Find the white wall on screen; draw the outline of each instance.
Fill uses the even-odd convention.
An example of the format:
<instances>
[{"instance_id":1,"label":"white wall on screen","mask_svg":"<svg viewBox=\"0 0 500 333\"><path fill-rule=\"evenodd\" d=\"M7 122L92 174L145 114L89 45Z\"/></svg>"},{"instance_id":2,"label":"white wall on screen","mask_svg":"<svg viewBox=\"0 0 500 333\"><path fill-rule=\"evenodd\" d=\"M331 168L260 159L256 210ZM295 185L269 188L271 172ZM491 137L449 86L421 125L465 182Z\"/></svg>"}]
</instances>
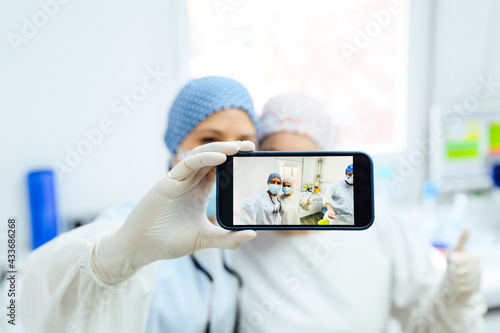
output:
<instances>
[{"instance_id":1,"label":"white wall on screen","mask_svg":"<svg viewBox=\"0 0 500 333\"><path fill-rule=\"evenodd\" d=\"M235 203L244 198L253 194L268 191L267 179L271 173L279 173L278 161L272 157L263 157L261 158L234 158L234 170L241 170L241 172L234 175L233 188L234 196L233 198Z\"/></svg>"}]
</instances>

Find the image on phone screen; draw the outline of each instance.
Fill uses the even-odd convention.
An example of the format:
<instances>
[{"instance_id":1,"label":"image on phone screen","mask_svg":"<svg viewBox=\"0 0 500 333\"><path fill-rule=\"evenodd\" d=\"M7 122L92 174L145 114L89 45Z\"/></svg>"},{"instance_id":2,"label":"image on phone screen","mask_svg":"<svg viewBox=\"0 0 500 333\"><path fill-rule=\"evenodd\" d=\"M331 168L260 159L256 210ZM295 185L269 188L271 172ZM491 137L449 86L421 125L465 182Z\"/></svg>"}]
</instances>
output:
<instances>
[{"instance_id":1,"label":"image on phone screen","mask_svg":"<svg viewBox=\"0 0 500 333\"><path fill-rule=\"evenodd\" d=\"M353 179L354 169L352 156L338 156L336 157L267 157L249 160L244 157L235 157L233 161L235 169L242 171L234 176L234 225L240 225L318 225L318 222L333 225L354 225L354 184Z\"/></svg>"},{"instance_id":2,"label":"image on phone screen","mask_svg":"<svg viewBox=\"0 0 500 333\"><path fill-rule=\"evenodd\" d=\"M223 227L247 227L307 229L330 228L361 228L369 226L373 219L373 193L371 172L371 160L367 155L360 153L290 153L259 153L235 155L219 169L219 178L221 182L226 174L224 185L218 188L218 202L219 221Z\"/></svg>"}]
</instances>

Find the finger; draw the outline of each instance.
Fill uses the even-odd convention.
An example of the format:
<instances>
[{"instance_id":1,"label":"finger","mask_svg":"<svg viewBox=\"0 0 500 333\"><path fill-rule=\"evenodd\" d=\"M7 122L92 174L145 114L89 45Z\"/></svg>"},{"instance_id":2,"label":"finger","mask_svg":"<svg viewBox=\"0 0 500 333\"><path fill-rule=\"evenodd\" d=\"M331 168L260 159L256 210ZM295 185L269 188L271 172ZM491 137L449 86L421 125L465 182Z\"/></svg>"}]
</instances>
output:
<instances>
[{"instance_id":1,"label":"finger","mask_svg":"<svg viewBox=\"0 0 500 333\"><path fill-rule=\"evenodd\" d=\"M480 270L481 267L480 262L480 258L474 254L468 251L462 251L460 252L454 252L450 253L449 258L449 262L454 264L455 270L455 274L458 276L464 275L475 272Z\"/></svg>"},{"instance_id":2,"label":"finger","mask_svg":"<svg viewBox=\"0 0 500 333\"><path fill-rule=\"evenodd\" d=\"M481 281L481 271L479 271L474 274L469 274L465 276L459 277L456 282L456 285L459 290L465 292L474 292L479 290Z\"/></svg>"},{"instance_id":3,"label":"finger","mask_svg":"<svg viewBox=\"0 0 500 333\"><path fill-rule=\"evenodd\" d=\"M191 156L205 152L216 152L223 153L227 155L233 155L237 153L240 149L240 142L236 141L230 142L215 142L207 144L194 148L188 156Z\"/></svg>"},{"instance_id":4,"label":"finger","mask_svg":"<svg viewBox=\"0 0 500 333\"><path fill-rule=\"evenodd\" d=\"M254 143L251 141L242 141L240 142L239 143L239 151L254 151L256 147L255 148L255 143Z\"/></svg>"},{"instance_id":5,"label":"finger","mask_svg":"<svg viewBox=\"0 0 500 333\"><path fill-rule=\"evenodd\" d=\"M456 274L457 279L458 283L463 284L470 283L468 282L475 281L476 277L481 275L481 271L480 267L474 267L469 270L460 274Z\"/></svg>"},{"instance_id":6,"label":"finger","mask_svg":"<svg viewBox=\"0 0 500 333\"><path fill-rule=\"evenodd\" d=\"M457 244L455 246L452 251L462 251L465 249L465 245L469 237L470 232L470 228L471 227L467 226L463 229L462 234L461 234Z\"/></svg>"},{"instance_id":7,"label":"finger","mask_svg":"<svg viewBox=\"0 0 500 333\"><path fill-rule=\"evenodd\" d=\"M181 181L190 175L197 172L201 168L219 165L225 162L227 158L225 154L220 152L203 152L185 158L178 163L173 169L169 171L168 175L170 179L175 180Z\"/></svg>"},{"instance_id":8,"label":"finger","mask_svg":"<svg viewBox=\"0 0 500 333\"><path fill-rule=\"evenodd\" d=\"M232 231L226 230L216 226L210 224L205 231L204 235L205 243L200 245L204 248L213 248L232 249L236 249L243 243L254 238L257 234L254 230Z\"/></svg>"}]
</instances>

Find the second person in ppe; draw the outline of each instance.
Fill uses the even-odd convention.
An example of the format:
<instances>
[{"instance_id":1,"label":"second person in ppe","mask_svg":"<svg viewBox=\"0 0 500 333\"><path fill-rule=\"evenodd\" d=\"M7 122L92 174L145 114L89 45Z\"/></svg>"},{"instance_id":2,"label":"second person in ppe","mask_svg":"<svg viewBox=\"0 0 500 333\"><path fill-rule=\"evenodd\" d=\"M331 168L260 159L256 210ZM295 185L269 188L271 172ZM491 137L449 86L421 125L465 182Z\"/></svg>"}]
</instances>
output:
<instances>
[{"instance_id":1,"label":"second person in ppe","mask_svg":"<svg viewBox=\"0 0 500 333\"><path fill-rule=\"evenodd\" d=\"M300 225L300 210L309 211L312 204L312 198L310 194L307 198L303 197L301 193L297 193L293 190L294 186L293 179L289 177L285 177L283 180L282 194L281 197L283 216L282 214L282 225Z\"/></svg>"},{"instance_id":2,"label":"second person in ppe","mask_svg":"<svg viewBox=\"0 0 500 333\"><path fill-rule=\"evenodd\" d=\"M399 220L394 215L394 207L382 205L377 199L376 218L371 228L362 231L310 232L298 232L262 231L255 240L247 242L235 251L235 266L245 279L242 292L242 315L240 323L243 332L273 333L278 332L358 332L369 333L392 332L481 332L485 303L479 290L480 266L478 258L465 248L466 234L459 240L458 244L447 256L447 265L441 257L442 268L435 265L436 255L441 256L435 249L424 247L422 241L417 238L408 220ZM310 151L323 149L334 142L324 142L326 132L332 130L326 112L312 99L302 95L288 94L273 98L265 105L259 128L262 150ZM389 323L399 325L401 330L388 330ZM311 132L312 124L318 128Z\"/></svg>"}]
</instances>

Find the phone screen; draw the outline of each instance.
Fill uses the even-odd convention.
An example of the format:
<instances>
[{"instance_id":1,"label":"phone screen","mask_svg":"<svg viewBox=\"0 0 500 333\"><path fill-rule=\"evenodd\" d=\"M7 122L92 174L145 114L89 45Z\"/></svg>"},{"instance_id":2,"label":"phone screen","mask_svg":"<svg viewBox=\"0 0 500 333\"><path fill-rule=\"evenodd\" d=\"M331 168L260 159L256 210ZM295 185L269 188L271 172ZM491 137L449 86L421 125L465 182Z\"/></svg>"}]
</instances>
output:
<instances>
[{"instance_id":1,"label":"phone screen","mask_svg":"<svg viewBox=\"0 0 500 333\"><path fill-rule=\"evenodd\" d=\"M218 171L218 219L221 226L236 229L247 228L266 229L323 229L366 228L373 220L373 193L371 160L365 153L305 152L301 153L283 152L240 153L230 158Z\"/></svg>"}]
</instances>

